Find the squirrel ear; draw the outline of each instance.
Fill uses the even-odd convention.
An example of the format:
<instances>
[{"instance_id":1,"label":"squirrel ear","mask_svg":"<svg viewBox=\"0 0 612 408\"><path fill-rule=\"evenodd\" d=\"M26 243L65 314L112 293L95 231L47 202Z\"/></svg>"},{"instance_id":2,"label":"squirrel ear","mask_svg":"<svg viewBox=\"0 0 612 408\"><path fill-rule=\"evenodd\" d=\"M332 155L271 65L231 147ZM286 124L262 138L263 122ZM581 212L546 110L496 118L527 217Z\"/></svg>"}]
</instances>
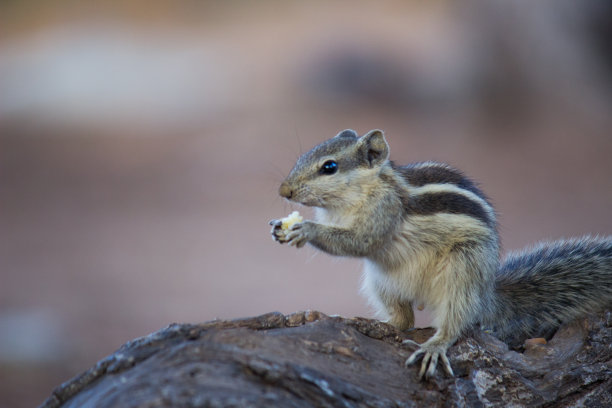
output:
<instances>
[{"instance_id":1,"label":"squirrel ear","mask_svg":"<svg viewBox=\"0 0 612 408\"><path fill-rule=\"evenodd\" d=\"M389 156L389 147L381 130L375 129L377 130L372 130L360 138L359 141L360 149L371 167L381 164L387 160Z\"/></svg>"},{"instance_id":2,"label":"squirrel ear","mask_svg":"<svg viewBox=\"0 0 612 408\"><path fill-rule=\"evenodd\" d=\"M334 138L344 138L344 137L357 139L359 137L357 133L353 130L351 129L347 129L338 133Z\"/></svg>"}]
</instances>

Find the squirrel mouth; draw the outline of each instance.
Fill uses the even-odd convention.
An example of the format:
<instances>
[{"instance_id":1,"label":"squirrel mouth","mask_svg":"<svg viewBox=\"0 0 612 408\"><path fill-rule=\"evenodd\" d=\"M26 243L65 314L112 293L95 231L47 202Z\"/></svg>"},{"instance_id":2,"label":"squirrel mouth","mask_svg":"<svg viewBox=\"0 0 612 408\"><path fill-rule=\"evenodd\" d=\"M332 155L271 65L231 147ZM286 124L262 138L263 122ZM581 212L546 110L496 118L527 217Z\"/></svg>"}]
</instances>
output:
<instances>
[{"instance_id":1,"label":"squirrel mouth","mask_svg":"<svg viewBox=\"0 0 612 408\"><path fill-rule=\"evenodd\" d=\"M310 207L325 207L324 203L321 198L316 196L316 194L312 194L308 188L304 186L297 188L293 188L288 182L284 181L279 188L279 195L289 201Z\"/></svg>"},{"instance_id":2,"label":"squirrel mouth","mask_svg":"<svg viewBox=\"0 0 612 408\"><path fill-rule=\"evenodd\" d=\"M294 198L288 200L298 204L309 207L323 207L318 201L306 199L300 199Z\"/></svg>"}]
</instances>

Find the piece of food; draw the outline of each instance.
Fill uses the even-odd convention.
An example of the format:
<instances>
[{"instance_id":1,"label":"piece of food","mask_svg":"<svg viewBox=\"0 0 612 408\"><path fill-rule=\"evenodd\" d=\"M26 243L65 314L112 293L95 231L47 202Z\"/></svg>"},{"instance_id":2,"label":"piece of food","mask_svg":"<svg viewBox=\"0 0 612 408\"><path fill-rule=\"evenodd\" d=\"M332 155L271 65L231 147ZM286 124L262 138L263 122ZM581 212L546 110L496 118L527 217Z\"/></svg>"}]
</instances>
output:
<instances>
[{"instance_id":1,"label":"piece of food","mask_svg":"<svg viewBox=\"0 0 612 408\"><path fill-rule=\"evenodd\" d=\"M303 221L303 217L300 215L298 211L294 211L286 217L282 219L281 218L282 225L281 223L281 228L284 230L289 230L294 224L299 223Z\"/></svg>"}]
</instances>

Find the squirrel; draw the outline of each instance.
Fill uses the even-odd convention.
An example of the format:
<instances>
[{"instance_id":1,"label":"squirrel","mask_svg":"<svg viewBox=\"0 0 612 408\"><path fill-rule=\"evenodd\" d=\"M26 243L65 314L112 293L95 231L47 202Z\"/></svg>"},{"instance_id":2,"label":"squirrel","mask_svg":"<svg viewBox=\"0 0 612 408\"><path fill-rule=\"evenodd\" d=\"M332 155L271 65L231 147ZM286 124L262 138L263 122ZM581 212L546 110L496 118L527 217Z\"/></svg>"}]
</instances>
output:
<instances>
[{"instance_id":1,"label":"squirrel","mask_svg":"<svg viewBox=\"0 0 612 408\"><path fill-rule=\"evenodd\" d=\"M444 163L424 162L400 166L389 160L389 146L381 130L373 130L360 137L354 130L344 130L301 156L278 190L281 197L315 209L315 221L305 220L283 231L280 220L271 220L273 240L300 248L307 243L328 254L364 258L362 290L379 315L402 331L414 326L413 305L425 305L431 309L436 333L423 344L405 340L419 348L406 360L406 367L422 359L418 377L430 378L435 374L439 359L448 375L454 375L446 352L466 330L481 326L516 350L527 338L552 336L561 323L612 306L612 237L586 237L541 244L533 249L511 254L502 263L495 210L478 186L460 171Z\"/></svg>"}]
</instances>

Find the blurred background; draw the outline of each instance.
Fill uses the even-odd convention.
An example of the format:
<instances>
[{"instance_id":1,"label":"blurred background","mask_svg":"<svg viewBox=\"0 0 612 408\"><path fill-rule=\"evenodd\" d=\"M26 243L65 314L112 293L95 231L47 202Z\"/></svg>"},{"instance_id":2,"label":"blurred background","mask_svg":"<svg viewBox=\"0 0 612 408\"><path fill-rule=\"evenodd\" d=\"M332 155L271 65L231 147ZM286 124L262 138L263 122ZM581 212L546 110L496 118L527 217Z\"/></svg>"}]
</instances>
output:
<instances>
[{"instance_id":1,"label":"blurred background","mask_svg":"<svg viewBox=\"0 0 612 408\"><path fill-rule=\"evenodd\" d=\"M279 198L276 189L301 152L349 127L363 133L375 127L385 130L393 159L400 163L433 159L449 162L478 180L499 211L504 251L520 248L538 240L612 232L612 44L612 6L601 1L481 1L298 2L294 1L109 1L103 2L8 0L0 2L0 407L33 407L48 397L54 387L86 369L130 339L153 332L173 322L199 322L255 315L272 311L290 312L309 309L347 316L373 316L359 292L360 262L282 246L271 241L267 221L300 209ZM427 314L420 314L418 325L428 325Z\"/></svg>"}]
</instances>

